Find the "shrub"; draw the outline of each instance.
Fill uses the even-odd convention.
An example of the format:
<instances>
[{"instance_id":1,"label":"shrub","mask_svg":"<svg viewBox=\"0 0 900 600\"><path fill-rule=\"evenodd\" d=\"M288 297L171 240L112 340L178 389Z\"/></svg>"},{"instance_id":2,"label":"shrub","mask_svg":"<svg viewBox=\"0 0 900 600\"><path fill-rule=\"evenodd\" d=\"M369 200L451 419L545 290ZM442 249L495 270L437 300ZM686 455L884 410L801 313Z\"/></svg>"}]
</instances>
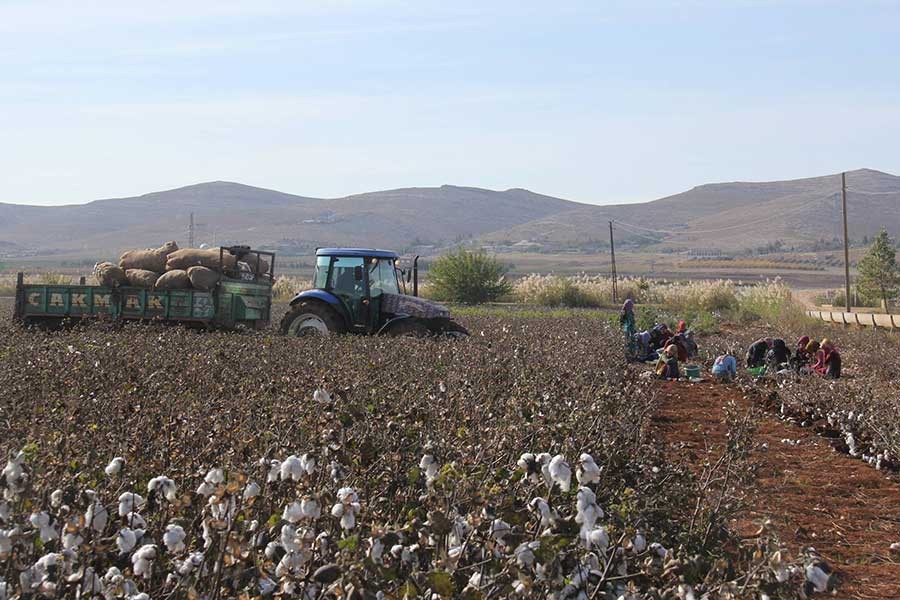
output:
<instances>
[{"instance_id":1,"label":"shrub","mask_svg":"<svg viewBox=\"0 0 900 600\"><path fill-rule=\"evenodd\" d=\"M429 295L437 299L473 304L495 301L512 292L512 285L506 280L505 276L508 269L495 258L487 255L484 251L467 251L460 248L436 259L428 272Z\"/></svg>"}]
</instances>

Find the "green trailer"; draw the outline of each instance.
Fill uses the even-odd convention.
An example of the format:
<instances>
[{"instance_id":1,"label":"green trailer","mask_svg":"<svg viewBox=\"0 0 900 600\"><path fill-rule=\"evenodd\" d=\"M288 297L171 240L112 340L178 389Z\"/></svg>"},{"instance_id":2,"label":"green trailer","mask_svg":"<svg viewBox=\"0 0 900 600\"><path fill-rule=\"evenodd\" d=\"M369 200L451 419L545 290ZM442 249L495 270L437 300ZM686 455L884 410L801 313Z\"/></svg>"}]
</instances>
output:
<instances>
[{"instance_id":1,"label":"green trailer","mask_svg":"<svg viewBox=\"0 0 900 600\"><path fill-rule=\"evenodd\" d=\"M84 284L84 277L78 285L25 284L22 272L18 274L15 299L14 318L22 323L54 325L64 322L85 319L96 319L118 321L147 321L180 322L215 328L232 329L240 327L259 329L267 327L271 317L274 274L274 254L240 247L227 248L244 256L253 255L256 266L267 263L266 273L226 272L212 291L203 291L191 289L147 289L131 287L111 288Z\"/></svg>"}]
</instances>

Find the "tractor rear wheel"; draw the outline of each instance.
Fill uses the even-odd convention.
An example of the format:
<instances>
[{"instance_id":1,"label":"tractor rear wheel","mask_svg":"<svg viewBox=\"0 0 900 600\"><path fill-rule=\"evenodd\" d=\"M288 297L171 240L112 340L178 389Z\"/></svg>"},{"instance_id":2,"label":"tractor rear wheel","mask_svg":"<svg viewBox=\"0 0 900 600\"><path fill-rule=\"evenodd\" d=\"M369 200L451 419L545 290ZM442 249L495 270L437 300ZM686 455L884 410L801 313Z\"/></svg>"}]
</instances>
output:
<instances>
[{"instance_id":1,"label":"tractor rear wheel","mask_svg":"<svg viewBox=\"0 0 900 600\"><path fill-rule=\"evenodd\" d=\"M281 334L297 337L309 335L326 335L342 333L346 331L345 325L338 314L333 309L320 302L302 301L291 307L281 320L280 327Z\"/></svg>"}]
</instances>

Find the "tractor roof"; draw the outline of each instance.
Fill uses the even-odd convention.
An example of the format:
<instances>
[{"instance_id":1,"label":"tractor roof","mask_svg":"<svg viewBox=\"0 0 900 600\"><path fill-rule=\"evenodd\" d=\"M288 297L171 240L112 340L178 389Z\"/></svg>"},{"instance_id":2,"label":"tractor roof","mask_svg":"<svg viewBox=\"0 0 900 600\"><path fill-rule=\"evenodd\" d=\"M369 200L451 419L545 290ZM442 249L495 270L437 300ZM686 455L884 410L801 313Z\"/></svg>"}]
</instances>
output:
<instances>
[{"instance_id":1,"label":"tractor roof","mask_svg":"<svg viewBox=\"0 0 900 600\"><path fill-rule=\"evenodd\" d=\"M369 257L383 259L398 259L399 255L395 252L391 251L374 249L352 248L319 248L316 252L316 256L332 256L355 257Z\"/></svg>"}]
</instances>

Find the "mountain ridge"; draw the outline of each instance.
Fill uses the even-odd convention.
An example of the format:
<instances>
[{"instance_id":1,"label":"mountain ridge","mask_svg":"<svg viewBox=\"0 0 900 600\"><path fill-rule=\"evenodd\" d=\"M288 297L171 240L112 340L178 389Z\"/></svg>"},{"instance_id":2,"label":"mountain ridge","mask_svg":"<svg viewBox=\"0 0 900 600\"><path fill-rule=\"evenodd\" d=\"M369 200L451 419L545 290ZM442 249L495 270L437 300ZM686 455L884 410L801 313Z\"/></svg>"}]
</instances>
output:
<instances>
[{"instance_id":1,"label":"mountain ridge","mask_svg":"<svg viewBox=\"0 0 900 600\"><path fill-rule=\"evenodd\" d=\"M447 184L436 187L409 187L330 198L313 198L227 180L210 181L128 197L98 199L87 203L46 206L0 203L0 248L16 248L5 253L112 256L129 247L154 246L171 238L186 244L189 215L195 212L198 243L245 243L302 255L319 245L443 248L463 242L499 249L523 244L533 250L597 250L606 246L609 220L617 221L617 242L629 246L672 251L701 247L737 251L778 241L800 245L838 236L836 202L840 195L839 173L793 180L754 182L743 181L708 183L646 203L595 205L558 198L522 188L496 190ZM868 168L847 172L851 201L851 238L874 234L883 224L895 233L900 227L900 176ZM765 227L741 226L761 222Z\"/></svg>"}]
</instances>

